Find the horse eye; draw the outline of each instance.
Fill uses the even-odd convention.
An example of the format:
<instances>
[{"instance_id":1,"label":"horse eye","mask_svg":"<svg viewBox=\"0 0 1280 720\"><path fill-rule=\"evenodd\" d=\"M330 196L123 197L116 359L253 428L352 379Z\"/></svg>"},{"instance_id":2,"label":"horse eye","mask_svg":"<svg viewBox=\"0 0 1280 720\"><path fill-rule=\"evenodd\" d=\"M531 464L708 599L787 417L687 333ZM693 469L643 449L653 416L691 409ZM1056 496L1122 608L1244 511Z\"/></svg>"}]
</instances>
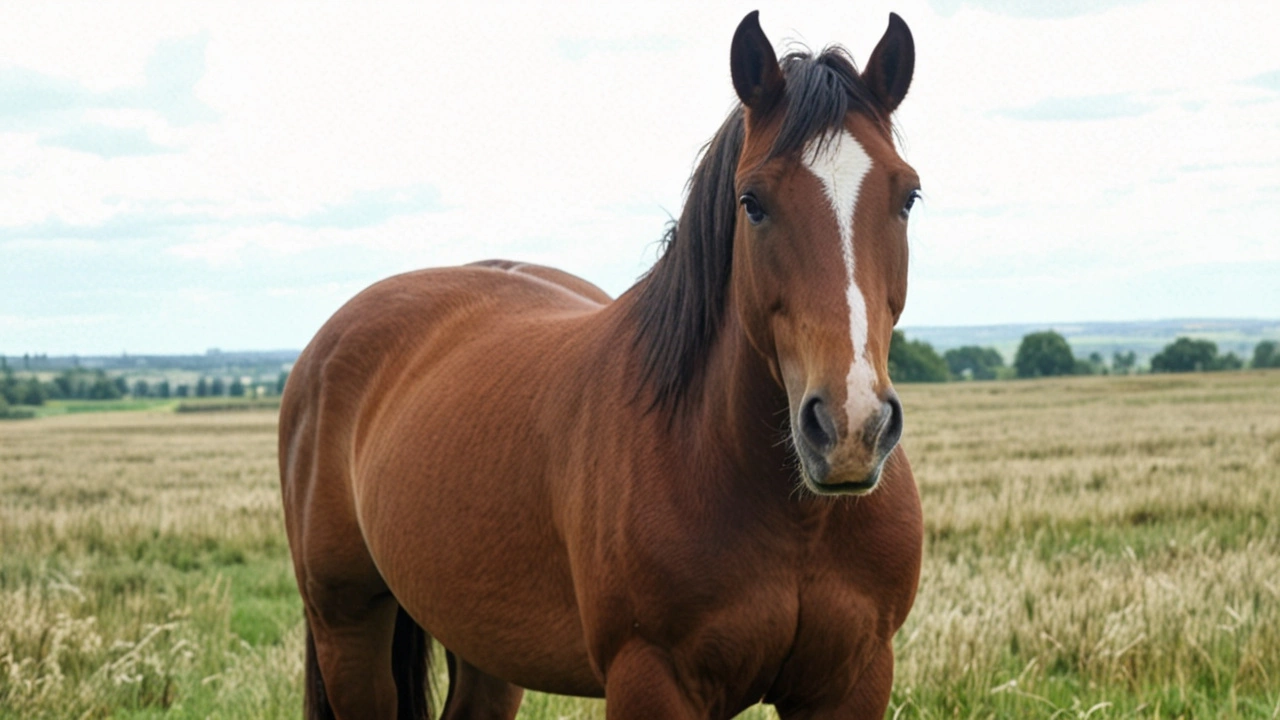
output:
<instances>
[{"instance_id":1,"label":"horse eye","mask_svg":"<svg viewBox=\"0 0 1280 720\"><path fill-rule=\"evenodd\" d=\"M739 201L745 212L749 221L752 225L756 225L763 221L765 217L765 213L756 198L751 193L746 193L741 196Z\"/></svg>"},{"instance_id":2,"label":"horse eye","mask_svg":"<svg viewBox=\"0 0 1280 720\"><path fill-rule=\"evenodd\" d=\"M908 196L903 207L900 211L900 215L904 220L908 218L911 210L916 201L922 196L919 190L913 190Z\"/></svg>"}]
</instances>

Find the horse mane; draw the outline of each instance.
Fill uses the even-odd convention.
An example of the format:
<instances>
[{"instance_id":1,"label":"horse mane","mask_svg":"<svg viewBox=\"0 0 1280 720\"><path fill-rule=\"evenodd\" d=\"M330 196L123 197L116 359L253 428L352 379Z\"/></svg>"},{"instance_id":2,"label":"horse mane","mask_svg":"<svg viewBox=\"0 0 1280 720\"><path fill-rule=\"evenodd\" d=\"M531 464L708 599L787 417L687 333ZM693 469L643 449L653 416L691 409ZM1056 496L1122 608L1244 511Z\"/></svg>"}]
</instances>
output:
<instances>
[{"instance_id":1,"label":"horse mane","mask_svg":"<svg viewBox=\"0 0 1280 720\"><path fill-rule=\"evenodd\" d=\"M732 252L738 202L734 179L745 139L744 110L741 104L733 110L703 150L688 183L688 195L679 219L669 225L662 240L663 254L632 291L638 295L630 310L636 324L635 349L641 357L643 384L654 393L650 409L678 410L702 371L723 324L732 263ZM855 110L871 116L889 131L888 119L859 75L854 62L846 50L834 45L815 56L804 50L789 52L780 62L785 80L784 98L771 112L784 112L781 126L767 159L800 152L813 138L824 143L841 130L847 113Z\"/></svg>"}]
</instances>

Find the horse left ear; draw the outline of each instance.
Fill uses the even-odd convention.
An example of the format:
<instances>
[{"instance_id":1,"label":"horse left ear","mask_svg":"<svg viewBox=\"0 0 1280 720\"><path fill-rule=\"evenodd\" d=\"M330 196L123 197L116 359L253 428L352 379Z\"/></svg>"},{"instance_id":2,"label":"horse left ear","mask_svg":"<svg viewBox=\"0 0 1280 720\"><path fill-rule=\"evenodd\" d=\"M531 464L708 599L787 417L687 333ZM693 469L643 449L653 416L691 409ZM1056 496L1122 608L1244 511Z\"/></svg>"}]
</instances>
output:
<instances>
[{"instance_id":1,"label":"horse left ear","mask_svg":"<svg viewBox=\"0 0 1280 720\"><path fill-rule=\"evenodd\" d=\"M783 92L784 82L783 75L771 44L759 25L758 11L752 11L742 20L735 33L731 48L731 74L735 89L742 103L754 113L766 114Z\"/></svg>"},{"instance_id":2,"label":"horse left ear","mask_svg":"<svg viewBox=\"0 0 1280 720\"><path fill-rule=\"evenodd\" d=\"M914 41L908 26L897 13L890 13L889 24L885 33L873 51L862 74L863 80L879 101L886 113L893 113L906 95L912 79L915 59Z\"/></svg>"}]
</instances>

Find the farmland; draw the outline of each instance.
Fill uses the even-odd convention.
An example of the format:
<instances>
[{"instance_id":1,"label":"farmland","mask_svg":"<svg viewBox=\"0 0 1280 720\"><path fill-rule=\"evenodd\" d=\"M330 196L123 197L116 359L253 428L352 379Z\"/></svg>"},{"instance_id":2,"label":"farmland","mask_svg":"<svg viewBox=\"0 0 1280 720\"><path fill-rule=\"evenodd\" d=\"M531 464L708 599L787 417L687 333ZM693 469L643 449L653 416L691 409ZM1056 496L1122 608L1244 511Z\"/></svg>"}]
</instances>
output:
<instances>
[{"instance_id":1,"label":"farmland","mask_svg":"<svg viewBox=\"0 0 1280 720\"><path fill-rule=\"evenodd\" d=\"M1058 380L899 386L907 416L905 444L914 464L926 512L926 557L916 609L898 639L898 677L890 715L899 718L1038 717L1280 717L1280 371L1253 371L1174 376L1089 377ZM281 524L275 464L275 413L261 410L180 414L160 405L122 413L70 413L0 426L0 718L129 717L298 717L301 704L302 638L300 610ZM529 694L521 718L603 717L601 703Z\"/></svg>"}]
</instances>

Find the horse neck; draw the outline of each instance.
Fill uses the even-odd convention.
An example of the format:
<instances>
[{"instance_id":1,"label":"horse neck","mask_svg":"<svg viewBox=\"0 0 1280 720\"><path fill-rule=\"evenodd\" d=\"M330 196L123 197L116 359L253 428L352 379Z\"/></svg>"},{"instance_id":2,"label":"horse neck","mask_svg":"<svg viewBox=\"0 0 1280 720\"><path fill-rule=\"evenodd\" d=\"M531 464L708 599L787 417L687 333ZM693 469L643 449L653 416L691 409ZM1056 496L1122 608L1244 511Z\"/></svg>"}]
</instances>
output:
<instances>
[{"instance_id":1,"label":"horse neck","mask_svg":"<svg viewBox=\"0 0 1280 720\"><path fill-rule=\"evenodd\" d=\"M773 377L765 360L749 341L730 300L724 315L724 321L698 380L691 388L673 422L673 433L686 439L689 458L698 464L699 475L732 492L756 491L770 495L789 495L795 490L794 462L789 449L787 395Z\"/></svg>"}]
</instances>

